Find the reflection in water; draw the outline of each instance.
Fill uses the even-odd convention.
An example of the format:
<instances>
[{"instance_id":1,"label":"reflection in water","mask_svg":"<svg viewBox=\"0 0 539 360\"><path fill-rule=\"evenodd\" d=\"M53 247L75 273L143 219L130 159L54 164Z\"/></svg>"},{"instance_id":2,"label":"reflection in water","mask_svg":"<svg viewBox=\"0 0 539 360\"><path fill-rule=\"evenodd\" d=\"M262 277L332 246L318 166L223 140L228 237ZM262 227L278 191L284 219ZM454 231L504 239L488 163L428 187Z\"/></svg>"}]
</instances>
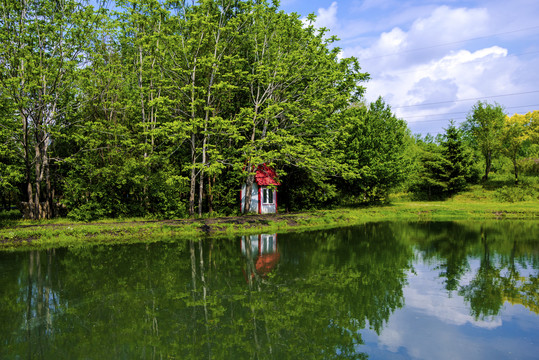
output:
<instances>
[{"instance_id":1,"label":"reflection in water","mask_svg":"<svg viewBox=\"0 0 539 360\"><path fill-rule=\"evenodd\" d=\"M241 249L242 253L247 259L247 264L251 265L249 273L251 277L260 276L266 276L277 264L280 258L280 254L277 248L277 234L257 234L259 235L242 236L241 241Z\"/></svg>"},{"instance_id":2,"label":"reflection in water","mask_svg":"<svg viewBox=\"0 0 539 360\"><path fill-rule=\"evenodd\" d=\"M463 345L459 358L481 358L480 352L496 357L508 352L518 353L521 359L539 351L538 343L522 343L521 339L535 339L538 331L539 246L537 225L532 222L491 222L482 224L462 223L378 223L327 231L285 234L274 234L250 235L234 241L214 239L119 246L107 246L0 254L1 287L0 328L0 358L93 358L98 359L135 358L246 358L269 359L296 358L385 358L394 353L403 358L432 358L433 344L443 347L432 334L442 334L445 342L452 336L460 344L474 343L475 353ZM511 348L500 348L499 337ZM491 339L479 329L493 331ZM447 348L445 359L455 354ZM473 321L474 328L465 328Z\"/></svg>"}]
</instances>

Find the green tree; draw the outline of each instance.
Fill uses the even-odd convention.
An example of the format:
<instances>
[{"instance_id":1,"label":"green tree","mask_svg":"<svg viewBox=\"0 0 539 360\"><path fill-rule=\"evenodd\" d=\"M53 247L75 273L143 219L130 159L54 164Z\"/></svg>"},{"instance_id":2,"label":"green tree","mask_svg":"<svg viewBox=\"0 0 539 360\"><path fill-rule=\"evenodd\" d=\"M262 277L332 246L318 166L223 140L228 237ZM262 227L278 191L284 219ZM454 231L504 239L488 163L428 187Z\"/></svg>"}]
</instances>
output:
<instances>
[{"instance_id":1,"label":"green tree","mask_svg":"<svg viewBox=\"0 0 539 360\"><path fill-rule=\"evenodd\" d=\"M19 185L24 179L24 165L17 146L17 142L15 140L18 135L17 130L18 120L13 110L10 99L6 97L2 97L3 93L0 93L0 200L3 209L8 209L11 204L18 203L20 194Z\"/></svg>"},{"instance_id":2,"label":"green tree","mask_svg":"<svg viewBox=\"0 0 539 360\"><path fill-rule=\"evenodd\" d=\"M53 183L51 150L55 140L54 135L59 128L79 105L74 84L79 68L82 64L94 20L93 9L72 0L54 1L30 1L3 1L0 6L0 61L2 65L0 72L0 81L3 93L13 105L14 111L12 118L19 121L17 135L14 140L21 151L25 174L24 213L26 217L36 219L53 217L55 208Z\"/></svg>"},{"instance_id":3,"label":"green tree","mask_svg":"<svg viewBox=\"0 0 539 360\"><path fill-rule=\"evenodd\" d=\"M463 127L468 136L473 139L474 143L480 151L485 160L485 172L483 178L484 181L488 180L488 176L491 170L492 160L500 149L502 144L501 139L505 116L502 106L496 103L490 104L486 102L478 101L472 108Z\"/></svg>"},{"instance_id":4,"label":"green tree","mask_svg":"<svg viewBox=\"0 0 539 360\"><path fill-rule=\"evenodd\" d=\"M456 128L452 120L442 136L441 147L442 149L441 154L448 162L448 168L445 170L448 171L448 179L446 191L451 195L463 190L466 188L468 182L472 180L473 176L472 160L470 154L465 147L461 132L460 130Z\"/></svg>"},{"instance_id":5,"label":"green tree","mask_svg":"<svg viewBox=\"0 0 539 360\"><path fill-rule=\"evenodd\" d=\"M503 142L502 153L510 159L513 165L513 170L515 178L515 184L518 184L519 180L519 158L522 154L526 145L530 145L531 141L534 137L533 116L532 112L525 115L515 114L510 117L506 117L503 130L502 141Z\"/></svg>"},{"instance_id":6,"label":"green tree","mask_svg":"<svg viewBox=\"0 0 539 360\"><path fill-rule=\"evenodd\" d=\"M343 113L344 125L338 138L336 147L341 157L340 161L347 165L347 170L339 187L343 191L341 196L353 195L361 197L361 201L376 201L386 198L390 190L401 184L405 178L409 165L404 156L408 142L408 130L405 122L394 115L389 106L380 98L375 102L371 103L369 107L363 106L352 106Z\"/></svg>"},{"instance_id":7,"label":"green tree","mask_svg":"<svg viewBox=\"0 0 539 360\"><path fill-rule=\"evenodd\" d=\"M435 142L432 136L428 135L423 139L416 137L414 147L415 147L414 154L415 170L411 181L410 190L420 197L425 197L429 200L446 196L447 194L451 164L443 155L441 146Z\"/></svg>"},{"instance_id":8,"label":"green tree","mask_svg":"<svg viewBox=\"0 0 539 360\"><path fill-rule=\"evenodd\" d=\"M359 84L368 79L368 74L361 73L356 58L339 59L339 48L329 49L335 38L325 38L326 29L315 29L311 21L306 27L297 14L278 12L275 6L263 6L257 5L250 17L248 43L245 49L248 69L246 98L248 102L239 110L240 128L244 139L239 146L240 154L235 160L235 168L242 171L247 184L246 188L245 209L249 210L251 189L254 179L254 170L259 164L272 162L300 167L311 173L334 174L338 165L336 159L331 156L331 144L338 132L337 113L361 96L364 90Z\"/></svg>"}]
</instances>

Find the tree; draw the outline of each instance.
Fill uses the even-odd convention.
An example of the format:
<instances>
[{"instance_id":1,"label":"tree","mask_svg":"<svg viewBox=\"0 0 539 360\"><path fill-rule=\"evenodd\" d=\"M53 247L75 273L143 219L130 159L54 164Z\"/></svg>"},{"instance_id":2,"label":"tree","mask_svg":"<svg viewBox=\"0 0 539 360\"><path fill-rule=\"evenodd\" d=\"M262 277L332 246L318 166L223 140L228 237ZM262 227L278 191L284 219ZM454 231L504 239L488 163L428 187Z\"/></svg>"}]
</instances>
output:
<instances>
[{"instance_id":1,"label":"tree","mask_svg":"<svg viewBox=\"0 0 539 360\"><path fill-rule=\"evenodd\" d=\"M0 93L0 197L1 205L0 209L9 209L10 205L16 203L20 194L19 185L24 179L24 168L17 144L15 140L18 135L16 130L18 121L12 107L11 101L7 98L2 98L2 93Z\"/></svg>"},{"instance_id":2,"label":"tree","mask_svg":"<svg viewBox=\"0 0 539 360\"><path fill-rule=\"evenodd\" d=\"M425 140L420 139L416 139L416 155L417 169L412 180L411 189L416 195L425 196L429 200L446 196L448 191L448 184L450 179L449 174L449 170L452 164L443 156L441 146L440 146L427 137Z\"/></svg>"},{"instance_id":3,"label":"tree","mask_svg":"<svg viewBox=\"0 0 539 360\"><path fill-rule=\"evenodd\" d=\"M471 112L468 114L467 119L463 126L463 128L474 141L476 145L484 157L485 161L485 173L483 177L484 181L488 180L488 176L492 165L492 159L501 148L501 138L504 121L506 116L501 105L497 104L490 104L486 102L478 101L472 108Z\"/></svg>"},{"instance_id":4,"label":"tree","mask_svg":"<svg viewBox=\"0 0 539 360\"><path fill-rule=\"evenodd\" d=\"M27 217L33 219L48 218L54 216L54 191L51 173L51 148L53 144L55 132L78 105L78 100L74 84L93 24L93 12L91 7L84 7L74 0L53 1L43 0L13 1L2 1L0 8L0 62L2 66L0 72L0 81L3 93L13 105L14 111L12 118L19 120L19 128L16 140L21 151L25 170L25 181L23 214Z\"/></svg>"},{"instance_id":5,"label":"tree","mask_svg":"<svg viewBox=\"0 0 539 360\"><path fill-rule=\"evenodd\" d=\"M359 84L368 79L368 74L361 73L356 58L339 59L339 48L329 49L335 38L325 39L325 29L315 29L312 22L306 26L296 14L286 14L263 3L254 7L250 20L245 55L248 72L245 96L248 100L239 111L238 117L241 121L238 125L244 140L239 143L239 154L235 160L235 168L241 170L246 182L245 210L249 211L251 190L254 180L254 171L260 164L277 162L284 165L291 165L322 174L334 173L338 164L330 155L330 145L338 132L337 113L361 96L364 90Z\"/></svg>"},{"instance_id":6,"label":"tree","mask_svg":"<svg viewBox=\"0 0 539 360\"><path fill-rule=\"evenodd\" d=\"M405 122L397 117L391 112L391 108L380 98L375 102L371 103L368 107L363 105L350 107L343 114L344 125L337 141L337 150L340 154L340 161L347 165L347 171L339 188L343 190L343 196L348 195L360 196L363 201L377 201L385 198L390 190L403 182L409 165L406 161L404 156L408 142L408 130Z\"/></svg>"},{"instance_id":7,"label":"tree","mask_svg":"<svg viewBox=\"0 0 539 360\"><path fill-rule=\"evenodd\" d=\"M534 110L536 111L528 112L525 116L529 122L529 129L528 129L530 140L535 144L539 144L539 110Z\"/></svg>"},{"instance_id":8,"label":"tree","mask_svg":"<svg viewBox=\"0 0 539 360\"><path fill-rule=\"evenodd\" d=\"M455 127L453 120L451 121L449 127L445 130L445 134L443 134L441 143L442 151L442 155L449 163L447 168L448 174L448 181L446 191L450 194L454 194L465 189L469 180L473 177L472 161L470 156L463 143L461 131Z\"/></svg>"},{"instance_id":9,"label":"tree","mask_svg":"<svg viewBox=\"0 0 539 360\"><path fill-rule=\"evenodd\" d=\"M531 134L529 133L528 129L530 122L525 115L514 114L512 117L506 117L503 130L502 141L503 142L502 153L508 157L512 161L515 179L515 184L518 184L519 180L519 172L518 157L523 148L525 142L529 140Z\"/></svg>"}]
</instances>

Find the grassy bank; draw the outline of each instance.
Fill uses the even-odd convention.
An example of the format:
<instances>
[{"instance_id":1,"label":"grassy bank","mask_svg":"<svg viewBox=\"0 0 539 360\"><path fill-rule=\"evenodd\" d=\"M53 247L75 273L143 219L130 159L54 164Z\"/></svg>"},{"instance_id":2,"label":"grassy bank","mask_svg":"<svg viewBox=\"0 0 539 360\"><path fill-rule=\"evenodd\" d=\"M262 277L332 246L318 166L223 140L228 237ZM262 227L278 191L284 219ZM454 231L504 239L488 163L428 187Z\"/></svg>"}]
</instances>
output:
<instances>
[{"instance_id":1,"label":"grassy bank","mask_svg":"<svg viewBox=\"0 0 539 360\"><path fill-rule=\"evenodd\" d=\"M522 219L539 220L539 201L529 201L510 203L495 202L489 199L478 199L468 194L455 197L449 200L433 202L419 202L409 201L398 197L394 198L390 205L326 210L287 214L255 215L236 217L172 220L152 220L136 219L108 220L91 223L68 222L65 218L48 221L26 221L16 220L17 213L4 214L0 221L0 250L32 249L65 246L82 246L101 243L122 243L160 241L175 238L197 238L207 236L221 236L230 237L239 235L266 232L300 231L358 224L374 221L402 220L407 221L426 221L504 219Z\"/></svg>"}]
</instances>

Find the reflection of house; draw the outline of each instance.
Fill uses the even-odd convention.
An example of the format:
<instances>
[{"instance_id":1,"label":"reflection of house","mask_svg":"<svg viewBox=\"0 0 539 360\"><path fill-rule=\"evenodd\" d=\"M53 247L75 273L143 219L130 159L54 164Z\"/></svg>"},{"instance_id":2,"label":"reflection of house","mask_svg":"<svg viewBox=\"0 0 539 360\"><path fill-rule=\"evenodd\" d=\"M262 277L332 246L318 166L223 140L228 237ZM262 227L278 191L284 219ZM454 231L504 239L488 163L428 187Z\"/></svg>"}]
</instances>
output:
<instances>
[{"instance_id":1,"label":"reflection of house","mask_svg":"<svg viewBox=\"0 0 539 360\"><path fill-rule=\"evenodd\" d=\"M260 234L258 235L243 236L241 242L241 248L242 254L255 260L256 258L255 267L256 272L260 275L264 275L270 272L277 264L280 258L280 254L277 248L277 234Z\"/></svg>"},{"instance_id":2,"label":"reflection of house","mask_svg":"<svg viewBox=\"0 0 539 360\"><path fill-rule=\"evenodd\" d=\"M255 174L255 179L252 187L250 212L255 212L259 214L272 213L277 213L277 192L275 187L281 184L277 180L276 171L265 164L259 166ZM241 212L244 213L245 203L246 184L243 183L240 196L241 202Z\"/></svg>"}]
</instances>

